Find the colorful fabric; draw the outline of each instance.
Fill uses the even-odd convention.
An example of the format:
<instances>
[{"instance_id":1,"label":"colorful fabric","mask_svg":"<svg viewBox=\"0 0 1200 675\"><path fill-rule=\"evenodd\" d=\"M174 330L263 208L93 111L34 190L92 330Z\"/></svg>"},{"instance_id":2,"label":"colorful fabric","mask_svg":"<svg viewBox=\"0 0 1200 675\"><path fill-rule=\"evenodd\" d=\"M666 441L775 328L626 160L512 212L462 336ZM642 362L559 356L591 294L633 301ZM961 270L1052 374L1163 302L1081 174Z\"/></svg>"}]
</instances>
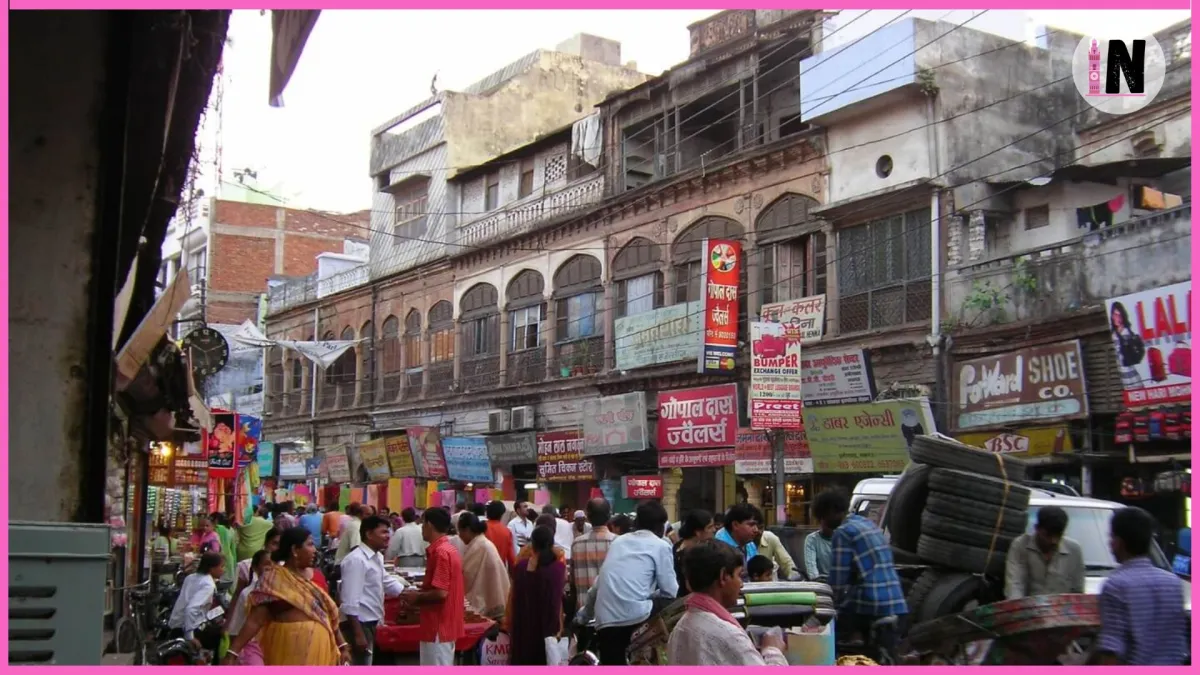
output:
<instances>
[{"instance_id":1,"label":"colorful fabric","mask_svg":"<svg viewBox=\"0 0 1200 675\"><path fill-rule=\"evenodd\" d=\"M1101 589L1099 601L1101 628L1096 645L1097 651L1110 653L1129 665L1183 665L1188 651L1189 620L1184 610L1182 581L1174 574L1156 567L1149 558L1139 557L1128 561L1108 576Z\"/></svg>"},{"instance_id":2,"label":"colorful fabric","mask_svg":"<svg viewBox=\"0 0 1200 675\"><path fill-rule=\"evenodd\" d=\"M593 528L590 533L577 537L572 544L572 559L571 572L577 596L577 605L580 609L585 605L588 593L595 583L612 542L617 537L606 527Z\"/></svg>"},{"instance_id":3,"label":"colorful fabric","mask_svg":"<svg viewBox=\"0 0 1200 675\"><path fill-rule=\"evenodd\" d=\"M238 534L237 553L238 561L251 559L256 552L263 549L267 533L273 528L273 523L255 515L250 521L240 528Z\"/></svg>"},{"instance_id":4,"label":"colorful fabric","mask_svg":"<svg viewBox=\"0 0 1200 675\"><path fill-rule=\"evenodd\" d=\"M691 610L708 612L714 615L718 618L740 629L740 625L728 610L710 596L702 593L694 593L689 595L684 602L686 607Z\"/></svg>"},{"instance_id":5,"label":"colorful fabric","mask_svg":"<svg viewBox=\"0 0 1200 675\"><path fill-rule=\"evenodd\" d=\"M457 551L445 535L430 544L427 550L426 567L421 590L441 589L447 593L443 603L424 605L420 606L420 625L419 638L423 643L442 642L453 643L464 634L465 626L465 596L462 563Z\"/></svg>"},{"instance_id":6,"label":"colorful fabric","mask_svg":"<svg viewBox=\"0 0 1200 675\"><path fill-rule=\"evenodd\" d=\"M249 608L282 602L304 614L308 620L297 622L282 622L270 621L257 638L263 649L265 665L339 665L338 636L338 609L327 593L308 580L284 566L270 566L257 581L249 596Z\"/></svg>"},{"instance_id":7,"label":"colorful fabric","mask_svg":"<svg viewBox=\"0 0 1200 675\"><path fill-rule=\"evenodd\" d=\"M231 528L226 527L223 525L219 525L215 528L220 544L220 551L225 561L225 572L222 578L223 581L229 581L233 579L234 569L237 562L236 547L236 532Z\"/></svg>"},{"instance_id":8,"label":"colorful fabric","mask_svg":"<svg viewBox=\"0 0 1200 675\"><path fill-rule=\"evenodd\" d=\"M861 616L879 618L909 614L889 544L885 536L875 523L857 514L851 514L834 533L831 542L832 554L828 582L839 602L839 607Z\"/></svg>"},{"instance_id":9,"label":"colorful fabric","mask_svg":"<svg viewBox=\"0 0 1200 675\"><path fill-rule=\"evenodd\" d=\"M222 549L219 535L214 531L208 532L194 532L190 538L190 543L192 551L198 555L201 553L203 548L207 546L210 552L220 553Z\"/></svg>"}]
</instances>

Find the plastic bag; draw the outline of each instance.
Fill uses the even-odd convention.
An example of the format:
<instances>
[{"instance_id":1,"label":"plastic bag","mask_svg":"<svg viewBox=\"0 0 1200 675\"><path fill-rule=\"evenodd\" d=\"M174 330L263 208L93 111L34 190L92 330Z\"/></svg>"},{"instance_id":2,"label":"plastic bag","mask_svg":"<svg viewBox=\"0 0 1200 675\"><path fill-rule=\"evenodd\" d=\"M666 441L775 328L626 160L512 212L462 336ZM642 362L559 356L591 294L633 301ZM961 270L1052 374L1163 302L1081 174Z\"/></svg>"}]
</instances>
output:
<instances>
[{"instance_id":1,"label":"plastic bag","mask_svg":"<svg viewBox=\"0 0 1200 675\"><path fill-rule=\"evenodd\" d=\"M565 638L561 639L552 636L545 638L546 662L548 666L559 666L566 665L568 661L569 640Z\"/></svg>"},{"instance_id":2,"label":"plastic bag","mask_svg":"<svg viewBox=\"0 0 1200 675\"><path fill-rule=\"evenodd\" d=\"M508 634L501 631L494 640L483 640L480 661L480 665L487 666L504 666L509 665L510 657L510 639Z\"/></svg>"}]
</instances>

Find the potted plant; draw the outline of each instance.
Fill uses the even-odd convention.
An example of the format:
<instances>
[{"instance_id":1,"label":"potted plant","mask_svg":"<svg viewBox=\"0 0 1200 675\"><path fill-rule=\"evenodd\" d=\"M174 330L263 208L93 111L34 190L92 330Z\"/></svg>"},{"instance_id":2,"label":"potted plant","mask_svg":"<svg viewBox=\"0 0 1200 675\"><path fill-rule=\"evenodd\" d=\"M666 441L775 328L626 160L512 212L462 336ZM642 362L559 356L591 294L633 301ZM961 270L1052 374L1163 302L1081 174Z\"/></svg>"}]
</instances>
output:
<instances>
[{"instance_id":1,"label":"potted plant","mask_svg":"<svg viewBox=\"0 0 1200 675\"><path fill-rule=\"evenodd\" d=\"M574 344L571 356L571 374L575 376L581 376L591 374L595 371L592 361L591 356L592 345L591 341L581 341Z\"/></svg>"}]
</instances>

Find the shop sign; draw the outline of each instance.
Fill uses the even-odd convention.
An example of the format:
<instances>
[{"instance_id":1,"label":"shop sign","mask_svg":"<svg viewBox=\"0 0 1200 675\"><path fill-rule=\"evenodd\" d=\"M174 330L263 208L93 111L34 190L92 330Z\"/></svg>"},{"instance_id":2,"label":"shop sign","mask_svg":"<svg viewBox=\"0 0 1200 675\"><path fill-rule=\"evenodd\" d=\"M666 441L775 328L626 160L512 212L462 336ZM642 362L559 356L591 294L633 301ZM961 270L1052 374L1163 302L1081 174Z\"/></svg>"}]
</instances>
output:
<instances>
[{"instance_id":1,"label":"shop sign","mask_svg":"<svg viewBox=\"0 0 1200 675\"><path fill-rule=\"evenodd\" d=\"M576 430L544 432L537 434L537 455L539 480L550 482L590 481L595 479L595 466L593 461L583 456L583 438L581 432Z\"/></svg>"},{"instance_id":2,"label":"shop sign","mask_svg":"<svg viewBox=\"0 0 1200 675\"><path fill-rule=\"evenodd\" d=\"M659 476L625 476L623 483L624 498L632 500L649 499L661 499L663 495L663 479Z\"/></svg>"},{"instance_id":3,"label":"shop sign","mask_svg":"<svg viewBox=\"0 0 1200 675\"><path fill-rule=\"evenodd\" d=\"M339 445L326 450L323 465L328 473L330 480L337 483L346 483L350 482L352 476L350 462L344 446Z\"/></svg>"},{"instance_id":4,"label":"shop sign","mask_svg":"<svg viewBox=\"0 0 1200 675\"><path fill-rule=\"evenodd\" d=\"M294 446L288 445L280 448L279 453L279 478L289 480L304 480L307 475L305 462L311 455L303 450L301 446Z\"/></svg>"},{"instance_id":5,"label":"shop sign","mask_svg":"<svg viewBox=\"0 0 1200 675\"><path fill-rule=\"evenodd\" d=\"M875 398L876 392L868 353L861 349L840 349L813 351L805 350L801 360L803 405L809 407L872 402Z\"/></svg>"},{"instance_id":6,"label":"shop sign","mask_svg":"<svg viewBox=\"0 0 1200 675\"><path fill-rule=\"evenodd\" d=\"M1133 409L1168 404L1191 402L1191 348L1190 297L1191 285L1189 281L1118 297L1106 301L1111 334L1123 383L1125 407Z\"/></svg>"},{"instance_id":7,"label":"shop sign","mask_svg":"<svg viewBox=\"0 0 1200 675\"><path fill-rule=\"evenodd\" d=\"M774 470L772 444L766 432L743 428L738 431L735 453L735 473L739 475L761 475L772 474ZM803 431L788 431L785 436L784 455L785 473L790 475L797 474L813 474L813 463L810 453L806 436Z\"/></svg>"},{"instance_id":8,"label":"shop sign","mask_svg":"<svg viewBox=\"0 0 1200 675\"><path fill-rule=\"evenodd\" d=\"M766 322L752 322L750 326L751 346L751 371L749 416L752 429L760 430L779 429L802 429L801 415L803 400L803 374L801 358L801 335L799 330L787 324Z\"/></svg>"},{"instance_id":9,"label":"shop sign","mask_svg":"<svg viewBox=\"0 0 1200 675\"><path fill-rule=\"evenodd\" d=\"M269 441L263 441L258 444L258 454L257 458L260 478L270 478L275 476L276 447L274 443Z\"/></svg>"},{"instance_id":10,"label":"shop sign","mask_svg":"<svg viewBox=\"0 0 1200 675\"><path fill-rule=\"evenodd\" d=\"M211 430L203 430L204 437L203 441L207 450L209 477L213 479L233 479L236 474L237 432L236 414L231 413L213 413L212 418L213 426Z\"/></svg>"},{"instance_id":11,"label":"shop sign","mask_svg":"<svg viewBox=\"0 0 1200 675\"><path fill-rule=\"evenodd\" d=\"M390 476L390 469L388 463L385 438L368 441L359 444L359 453L364 467L371 482L386 481Z\"/></svg>"},{"instance_id":12,"label":"shop sign","mask_svg":"<svg viewBox=\"0 0 1200 675\"><path fill-rule=\"evenodd\" d=\"M313 457L305 460L305 473L307 479L317 478L322 476L322 458L318 457Z\"/></svg>"},{"instance_id":13,"label":"shop sign","mask_svg":"<svg viewBox=\"0 0 1200 675\"><path fill-rule=\"evenodd\" d=\"M396 478L410 478L416 475L413 457L410 447L408 434L388 436L385 440L385 449L391 477Z\"/></svg>"},{"instance_id":14,"label":"shop sign","mask_svg":"<svg viewBox=\"0 0 1200 675\"><path fill-rule=\"evenodd\" d=\"M531 432L504 434L486 437L486 441L489 457L493 466L504 467L509 467L520 464L531 464L537 462L537 442L535 433Z\"/></svg>"},{"instance_id":15,"label":"shop sign","mask_svg":"<svg viewBox=\"0 0 1200 675\"><path fill-rule=\"evenodd\" d=\"M826 307L826 296L822 294L784 302L764 304L760 309L761 321L785 324L800 335L801 344L807 345L820 341L823 336Z\"/></svg>"},{"instance_id":16,"label":"shop sign","mask_svg":"<svg viewBox=\"0 0 1200 675\"><path fill-rule=\"evenodd\" d=\"M698 372L702 374L732 374L736 367L735 359L738 345L738 317L740 282L740 271L743 264L741 246L738 242L730 240L704 239L702 246L702 266L701 287L703 307L703 331L700 355L698 361Z\"/></svg>"},{"instance_id":17,"label":"shop sign","mask_svg":"<svg viewBox=\"0 0 1200 675\"><path fill-rule=\"evenodd\" d=\"M441 440L442 450L448 477L452 480L471 483L492 483L494 478L485 441L483 437L448 437Z\"/></svg>"},{"instance_id":18,"label":"shop sign","mask_svg":"<svg viewBox=\"0 0 1200 675\"><path fill-rule=\"evenodd\" d=\"M683 468L716 467L734 465L736 454L734 448L720 448L671 452L658 452L658 464L660 468Z\"/></svg>"},{"instance_id":19,"label":"shop sign","mask_svg":"<svg viewBox=\"0 0 1200 675\"><path fill-rule=\"evenodd\" d=\"M439 429L435 427L414 427L407 430L408 440L417 475L421 477L439 479L449 478L443 456L441 438Z\"/></svg>"},{"instance_id":20,"label":"shop sign","mask_svg":"<svg viewBox=\"0 0 1200 675\"><path fill-rule=\"evenodd\" d=\"M1087 418L1088 408L1083 359L1079 340L1073 340L1027 348L1013 352L961 362L955 368L951 394L955 403L956 429L1002 426L1029 421Z\"/></svg>"},{"instance_id":21,"label":"shop sign","mask_svg":"<svg viewBox=\"0 0 1200 675\"><path fill-rule=\"evenodd\" d=\"M1018 431L999 433L969 433L956 435L957 440L965 444L984 449L997 454L1006 454L1030 458L1072 453L1074 449L1071 437L1065 425L1028 428Z\"/></svg>"},{"instance_id":22,"label":"shop sign","mask_svg":"<svg viewBox=\"0 0 1200 675\"><path fill-rule=\"evenodd\" d=\"M703 329L704 306L701 301L681 303L617 319L615 323L615 344L616 366L618 370L629 370L697 358Z\"/></svg>"},{"instance_id":23,"label":"shop sign","mask_svg":"<svg viewBox=\"0 0 1200 675\"><path fill-rule=\"evenodd\" d=\"M736 383L662 392L658 397L657 447L660 451L728 447L734 443L738 422L738 393Z\"/></svg>"},{"instance_id":24,"label":"shop sign","mask_svg":"<svg viewBox=\"0 0 1200 675\"><path fill-rule=\"evenodd\" d=\"M927 398L887 400L868 404L836 406L808 409L804 415L804 428L814 464L814 473L900 473L909 462L909 449L916 436L936 431Z\"/></svg>"},{"instance_id":25,"label":"shop sign","mask_svg":"<svg viewBox=\"0 0 1200 675\"><path fill-rule=\"evenodd\" d=\"M586 457L644 451L647 447L647 420L644 391L619 395L603 397L585 402L583 409L583 430L584 434L583 453Z\"/></svg>"}]
</instances>

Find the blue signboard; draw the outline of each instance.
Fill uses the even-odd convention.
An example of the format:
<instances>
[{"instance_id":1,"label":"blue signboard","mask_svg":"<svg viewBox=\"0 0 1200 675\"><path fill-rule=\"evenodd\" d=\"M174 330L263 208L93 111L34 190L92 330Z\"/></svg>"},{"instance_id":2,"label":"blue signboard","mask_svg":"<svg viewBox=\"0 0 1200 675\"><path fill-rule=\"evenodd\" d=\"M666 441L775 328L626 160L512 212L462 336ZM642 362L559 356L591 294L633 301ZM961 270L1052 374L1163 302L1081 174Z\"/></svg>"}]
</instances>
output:
<instances>
[{"instance_id":1,"label":"blue signboard","mask_svg":"<svg viewBox=\"0 0 1200 675\"><path fill-rule=\"evenodd\" d=\"M494 479L485 440L481 437L448 437L442 439L442 451L450 480L475 483L492 483Z\"/></svg>"}]
</instances>

